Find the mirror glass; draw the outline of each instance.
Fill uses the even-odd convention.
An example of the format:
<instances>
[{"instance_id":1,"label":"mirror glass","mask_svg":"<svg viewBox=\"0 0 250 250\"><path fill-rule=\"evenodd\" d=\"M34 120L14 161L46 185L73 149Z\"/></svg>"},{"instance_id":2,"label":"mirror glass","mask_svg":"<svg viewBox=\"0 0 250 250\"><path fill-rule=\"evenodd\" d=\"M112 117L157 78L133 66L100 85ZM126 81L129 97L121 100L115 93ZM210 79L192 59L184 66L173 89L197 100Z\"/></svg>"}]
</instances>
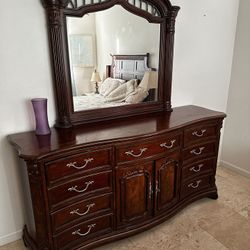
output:
<instances>
[{"instance_id":1,"label":"mirror glass","mask_svg":"<svg viewBox=\"0 0 250 250\"><path fill-rule=\"evenodd\" d=\"M69 58L71 75L72 95L75 112L80 111L132 104L144 102L150 102L157 101L158 91L158 77L159 57L160 35L160 24L150 23L145 19L130 13L120 6L117 5L109 9L102 11L87 14L82 17L67 17L67 29ZM145 57L141 57L137 55L145 55Z\"/></svg>"}]
</instances>

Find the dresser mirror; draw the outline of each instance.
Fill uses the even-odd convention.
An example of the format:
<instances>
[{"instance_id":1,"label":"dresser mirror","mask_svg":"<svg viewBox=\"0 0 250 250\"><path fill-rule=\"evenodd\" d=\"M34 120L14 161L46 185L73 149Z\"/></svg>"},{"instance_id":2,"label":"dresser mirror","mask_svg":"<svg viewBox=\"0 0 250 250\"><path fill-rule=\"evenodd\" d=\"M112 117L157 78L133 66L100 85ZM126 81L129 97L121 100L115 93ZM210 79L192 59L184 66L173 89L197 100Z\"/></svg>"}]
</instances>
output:
<instances>
[{"instance_id":1,"label":"dresser mirror","mask_svg":"<svg viewBox=\"0 0 250 250\"><path fill-rule=\"evenodd\" d=\"M53 68L57 110L56 127L69 127L86 123L113 119L161 111L171 111L171 95L172 73L173 50L175 19L179 9L164 0L56 0L42 0L48 16L48 28L51 47L51 56Z\"/></svg>"},{"instance_id":2,"label":"dresser mirror","mask_svg":"<svg viewBox=\"0 0 250 250\"><path fill-rule=\"evenodd\" d=\"M66 16L69 59L73 104L74 112L87 110L122 106L146 102L153 102L158 100L158 81L159 59L160 31L160 24L156 23L150 23L145 19L129 12L119 5L116 5L106 10L100 11L87 14L82 17Z\"/></svg>"}]
</instances>

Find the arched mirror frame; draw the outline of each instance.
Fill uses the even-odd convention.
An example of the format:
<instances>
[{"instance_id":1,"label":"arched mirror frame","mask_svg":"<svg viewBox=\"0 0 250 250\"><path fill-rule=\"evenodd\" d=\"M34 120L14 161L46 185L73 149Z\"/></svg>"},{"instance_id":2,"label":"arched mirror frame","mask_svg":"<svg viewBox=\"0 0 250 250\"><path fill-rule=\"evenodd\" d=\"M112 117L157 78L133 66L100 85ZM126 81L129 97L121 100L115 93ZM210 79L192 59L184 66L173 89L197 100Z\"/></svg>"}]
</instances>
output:
<instances>
[{"instance_id":1,"label":"arched mirror frame","mask_svg":"<svg viewBox=\"0 0 250 250\"><path fill-rule=\"evenodd\" d=\"M171 96L172 74L175 21L178 12L180 8L176 6L172 6L169 0L138 0L142 3L149 4L153 10L151 13L134 4L138 1L122 0L99 0L95 4L96 0L90 0L90 4L83 4L87 1L83 1L79 7L79 0L42 0L42 4L46 10L48 22L48 28L51 52L51 59L53 67L54 83L56 97L57 113L57 120L55 126L67 128L76 125L92 122L112 119L160 111L171 112ZM71 16L80 17L88 13L104 10L112 7L115 5L120 5L128 11L146 19L151 23L160 23L160 38L158 90L158 100L155 102L141 103L109 108L91 110L75 112L73 106L71 80L70 73L66 26L66 17Z\"/></svg>"}]
</instances>

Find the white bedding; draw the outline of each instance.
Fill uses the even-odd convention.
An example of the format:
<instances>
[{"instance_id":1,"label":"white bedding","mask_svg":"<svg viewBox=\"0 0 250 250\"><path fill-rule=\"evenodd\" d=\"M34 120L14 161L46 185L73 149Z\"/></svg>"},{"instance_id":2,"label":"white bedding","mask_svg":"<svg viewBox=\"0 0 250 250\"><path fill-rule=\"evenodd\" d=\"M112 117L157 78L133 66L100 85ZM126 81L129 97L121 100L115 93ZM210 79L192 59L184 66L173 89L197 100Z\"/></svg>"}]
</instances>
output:
<instances>
[{"instance_id":1,"label":"white bedding","mask_svg":"<svg viewBox=\"0 0 250 250\"><path fill-rule=\"evenodd\" d=\"M116 79L108 78L102 83L100 90L100 94L88 93L82 96L73 96L74 108L74 112L85 110L104 108L111 107L120 106L135 103L139 103L143 101L148 95L148 91L142 86L137 86L137 79L132 79L123 84Z\"/></svg>"},{"instance_id":2,"label":"white bedding","mask_svg":"<svg viewBox=\"0 0 250 250\"><path fill-rule=\"evenodd\" d=\"M112 102L106 102L106 101L105 97L99 94L91 93L90 93L83 96L74 96L73 98L74 106L74 110L75 112L80 111L92 109L104 108L118 106L126 105L129 103L122 102L118 103Z\"/></svg>"}]
</instances>

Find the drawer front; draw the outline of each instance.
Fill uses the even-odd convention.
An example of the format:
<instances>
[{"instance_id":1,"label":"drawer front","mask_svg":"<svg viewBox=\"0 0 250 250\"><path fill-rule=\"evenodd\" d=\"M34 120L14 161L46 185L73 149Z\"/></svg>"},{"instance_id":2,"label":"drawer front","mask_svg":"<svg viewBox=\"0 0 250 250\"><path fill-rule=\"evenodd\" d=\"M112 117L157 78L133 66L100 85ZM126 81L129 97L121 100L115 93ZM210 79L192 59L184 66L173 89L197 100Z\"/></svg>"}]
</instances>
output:
<instances>
[{"instance_id":1,"label":"drawer front","mask_svg":"<svg viewBox=\"0 0 250 250\"><path fill-rule=\"evenodd\" d=\"M110 171L100 173L86 176L66 183L49 189L48 192L50 206L52 206L58 203L63 202L69 199L76 198L79 196L82 196L87 195L95 191L103 191L108 192L112 190L111 177L112 172Z\"/></svg>"},{"instance_id":2,"label":"drawer front","mask_svg":"<svg viewBox=\"0 0 250 250\"><path fill-rule=\"evenodd\" d=\"M181 198L183 198L189 195L193 195L193 194L197 193L203 189L212 187L212 186L214 182L214 177L211 175L207 176L201 176L203 177L197 176L196 178L189 181L187 181L182 184L181 191Z\"/></svg>"},{"instance_id":3,"label":"drawer front","mask_svg":"<svg viewBox=\"0 0 250 250\"><path fill-rule=\"evenodd\" d=\"M75 204L67 207L54 213L51 215L52 219L53 229L54 232L60 228L61 227L69 223L74 222L91 217L96 216L96 214L106 212L112 212L112 195L110 194L105 194L107 195L103 195L93 198L82 201Z\"/></svg>"},{"instance_id":4,"label":"drawer front","mask_svg":"<svg viewBox=\"0 0 250 250\"><path fill-rule=\"evenodd\" d=\"M195 161L203 157L214 156L217 154L217 146L216 142L212 142L208 143L200 144L199 145L191 147L188 148L183 151L183 157L184 161Z\"/></svg>"},{"instance_id":5,"label":"drawer front","mask_svg":"<svg viewBox=\"0 0 250 250\"><path fill-rule=\"evenodd\" d=\"M205 124L207 125L200 125L194 126L184 131L184 144L185 146L189 144L189 145L203 139L207 139L206 140L209 138L214 139L217 137L217 132L216 125L211 125Z\"/></svg>"},{"instance_id":6,"label":"drawer front","mask_svg":"<svg viewBox=\"0 0 250 250\"><path fill-rule=\"evenodd\" d=\"M166 136L162 136L162 138L157 138L157 139L150 142L148 141L142 141L138 143L134 144L126 145L117 147L117 161L120 162L124 162L143 158L170 151L179 147L180 147L180 135L170 135Z\"/></svg>"},{"instance_id":7,"label":"drawer front","mask_svg":"<svg viewBox=\"0 0 250 250\"><path fill-rule=\"evenodd\" d=\"M190 178L196 175L202 174L210 171L210 172L215 170L216 164L216 159L214 158L211 159L199 161L183 167L182 170L182 179Z\"/></svg>"},{"instance_id":8,"label":"drawer front","mask_svg":"<svg viewBox=\"0 0 250 250\"><path fill-rule=\"evenodd\" d=\"M49 182L52 182L58 179L64 178L75 174L84 172L84 171L93 169L101 166L110 165L111 160L110 157L110 150L106 149L104 150L94 151L92 152L79 154L65 158L65 159L52 162L48 164L47 163L46 170L47 178Z\"/></svg>"},{"instance_id":9,"label":"drawer front","mask_svg":"<svg viewBox=\"0 0 250 250\"><path fill-rule=\"evenodd\" d=\"M112 215L106 215L108 216L99 217L95 219L84 222L73 227L65 231L54 237L54 243L55 249L71 249L78 245L79 245L91 239L112 231L113 226Z\"/></svg>"}]
</instances>

